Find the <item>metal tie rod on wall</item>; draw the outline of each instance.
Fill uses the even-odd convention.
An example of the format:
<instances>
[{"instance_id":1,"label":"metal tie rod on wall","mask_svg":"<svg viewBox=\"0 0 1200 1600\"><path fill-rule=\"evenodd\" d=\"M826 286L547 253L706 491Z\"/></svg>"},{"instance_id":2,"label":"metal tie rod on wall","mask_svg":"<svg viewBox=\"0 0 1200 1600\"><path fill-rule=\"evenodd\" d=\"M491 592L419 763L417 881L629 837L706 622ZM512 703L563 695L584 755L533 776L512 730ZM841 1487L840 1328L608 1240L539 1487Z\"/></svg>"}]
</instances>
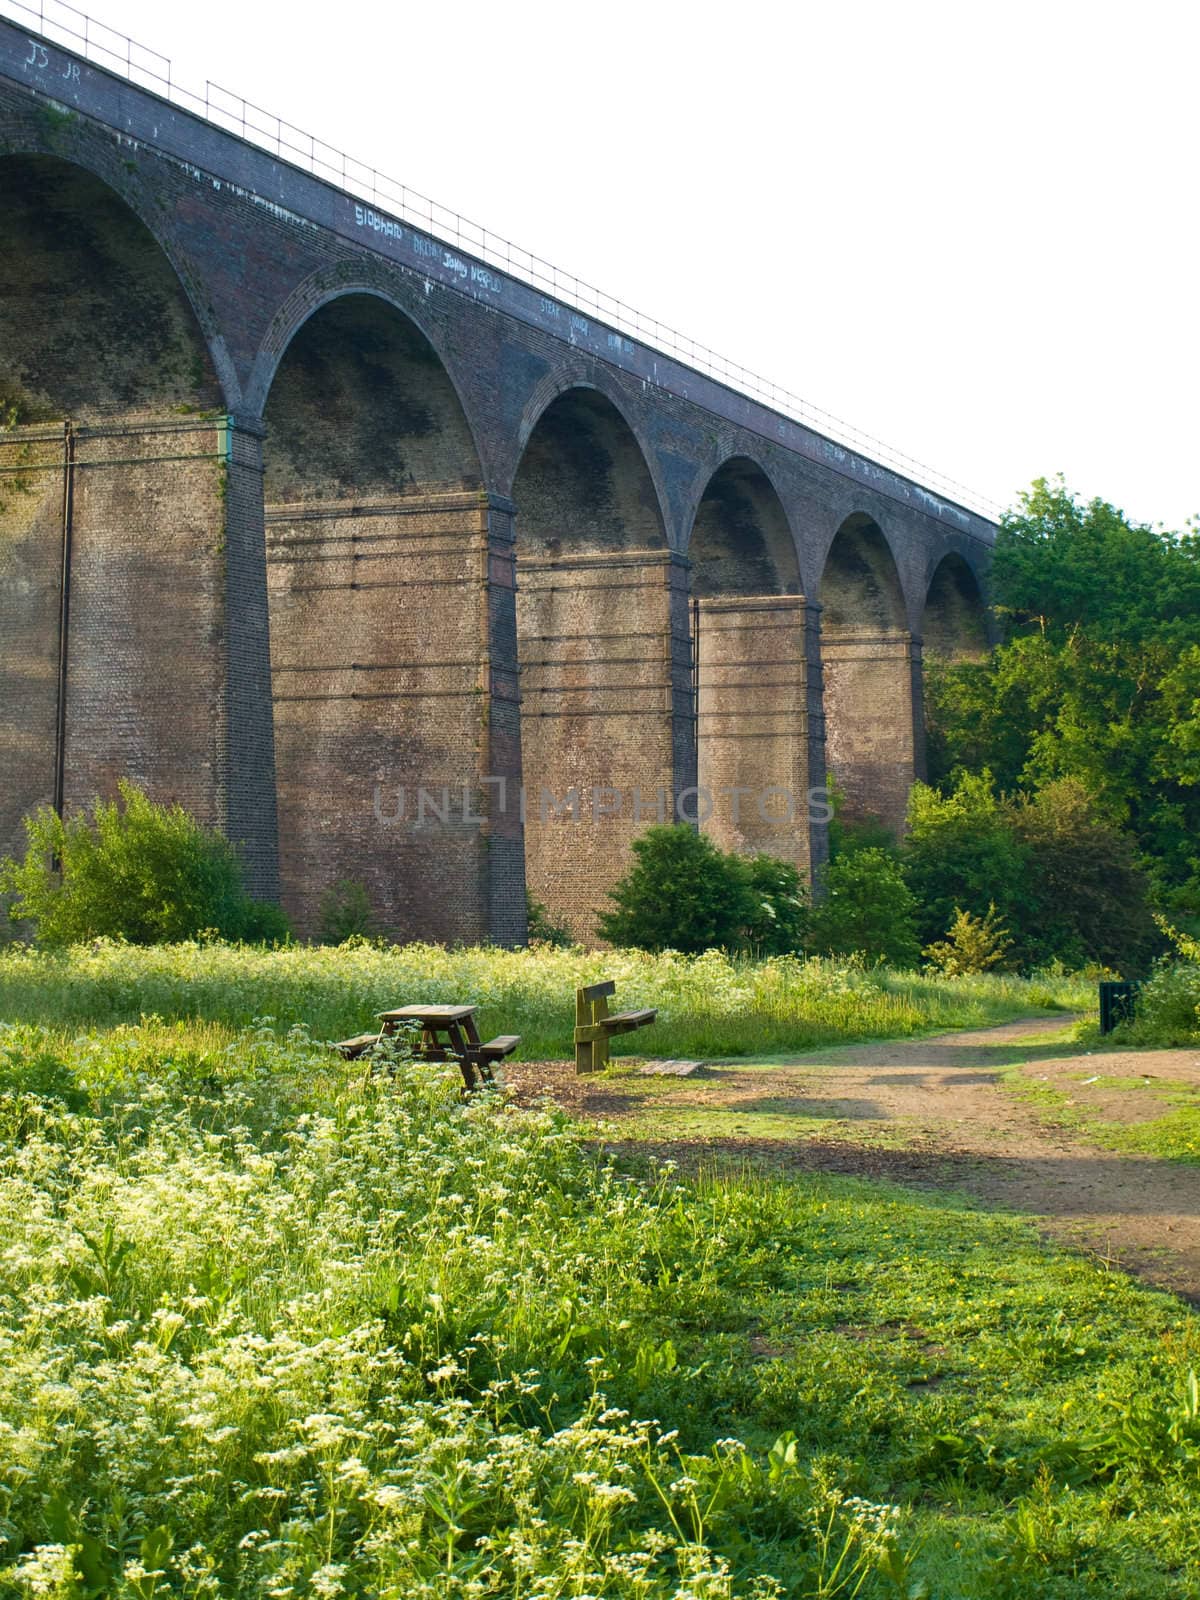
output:
<instances>
[{"instance_id":1,"label":"metal tie rod on wall","mask_svg":"<svg viewBox=\"0 0 1200 1600\"><path fill-rule=\"evenodd\" d=\"M449 242L557 300L596 317L601 322L812 429L995 521L1002 508L983 496L670 327L429 198L209 80L202 94L174 81L170 60L60 0L0 0L0 14L106 69L307 172L388 211L397 218Z\"/></svg>"}]
</instances>

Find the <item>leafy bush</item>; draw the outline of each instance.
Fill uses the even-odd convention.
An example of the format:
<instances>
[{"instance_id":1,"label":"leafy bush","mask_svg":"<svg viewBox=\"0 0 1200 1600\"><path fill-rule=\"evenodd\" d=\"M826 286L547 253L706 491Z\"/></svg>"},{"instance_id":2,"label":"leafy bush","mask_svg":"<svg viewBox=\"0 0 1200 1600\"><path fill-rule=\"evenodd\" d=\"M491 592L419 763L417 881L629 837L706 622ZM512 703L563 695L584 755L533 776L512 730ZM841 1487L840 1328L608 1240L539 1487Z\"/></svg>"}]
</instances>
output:
<instances>
[{"instance_id":1,"label":"leafy bush","mask_svg":"<svg viewBox=\"0 0 1200 1600\"><path fill-rule=\"evenodd\" d=\"M120 802L96 802L91 818L82 813L66 822L47 806L25 820L27 850L23 862L9 858L0 865L0 891L12 896L11 918L34 923L39 943L58 947L100 937L122 939L135 944L174 942L209 933L231 940L269 941L287 937L286 919L278 908L252 901L246 893L235 849L218 833L204 828L178 805L158 806L132 784L120 783Z\"/></svg>"},{"instance_id":2,"label":"leafy bush","mask_svg":"<svg viewBox=\"0 0 1200 1600\"><path fill-rule=\"evenodd\" d=\"M711 840L685 824L651 826L633 845L635 864L609 894L617 909L599 916L600 935L615 945L652 951L671 950L699 954L708 949L751 950L759 955L783 955L802 949L807 923L806 894L796 867L763 852L750 857L721 851Z\"/></svg>"},{"instance_id":3,"label":"leafy bush","mask_svg":"<svg viewBox=\"0 0 1200 1600\"><path fill-rule=\"evenodd\" d=\"M917 901L917 931L923 946L942 938L960 908L982 917L993 903L1009 927L1019 927L1029 884L1029 849L1014 833L1009 810L994 792L990 773L963 776L946 796L923 784L915 785L909 801L908 830L903 850L905 877Z\"/></svg>"},{"instance_id":4,"label":"leafy bush","mask_svg":"<svg viewBox=\"0 0 1200 1600\"><path fill-rule=\"evenodd\" d=\"M924 953L933 965L949 977L981 973L999 964L1011 946L1005 925L997 917L994 902L982 919L958 908L946 939L927 947Z\"/></svg>"},{"instance_id":5,"label":"leafy bush","mask_svg":"<svg viewBox=\"0 0 1200 1600\"><path fill-rule=\"evenodd\" d=\"M1132 841L1103 818L1093 797L1076 778L1052 781L1033 793L1010 799L996 794L990 772L961 776L946 795L919 783L909 798L909 831L902 848L905 876L917 900L918 934L924 944L934 945L960 911L983 920L992 906L1012 936L1011 962L1025 971L1057 959L1074 969L1093 964L1127 972L1146 969L1157 942L1148 900L1149 881L1136 864Z\"/></svg>"},{"instance_id":6,"label":"leafy bush","mask_svg":"<svg viewBox=\"0 0 1200 1600\"><path fill-rule=\"evenodd\" d=\"M351 938L370 938L375 931L373 910L367 889L359 880L341 879L324 892L320 902L318 927L322 944L338 946Z\"/></svg>"},{"instance_id":7,"label":"leafy bush","mask_svg":"<svg viewBox=\"0 0 1200 1600\"><path fill-rule=\"evenodd\" d=\"M807 896L798 871L793 865L764 853L742 860L749 890L756 909L742 929L744 944L759 955L785 955L802 949L808 929Z\"/></svg>"},{"instance_id":8,"label":"leafy bush","mask_svg":"<svg viewBox=\"0 0 1200 1600\"><path fill-rule=\"evenodd\" d=\"M916 933L916 904L895 855L879 847L868 847L831 859L825 871L825 896L813 908L808 939L810 949L830 955L863 953L868 959L883 961L899 968L915 968L920 958L920 948Z\"/></svg>"},{"instance_id":9,"label":"leafy bush","mask_svg":"<svg viewBox=\"0 0 1200 1600\"><path fill-rule=\"evenodd\" d=\"M1028 852L1029 874L1023 942L1027 960L1034 965L1056 956L1073 968L1095 963L1130 974L1145 971L1156 949L1161 947L1148 902L1150 882L1137 865L1133 840L1103 819L1092 796L1078 779L1062 778L1046 785L1009 807L1012 831Z\"/></svg>"},{"instance_id":10,"label":"leafy bush","mask_svg":"<svg viewBox=\"0 0 1200 1600\"><path fill-rule=\"evenodd\" d=\"M1159 926L1175 948L1176 955L1161 958L1155 965L1148 980L1140 986L1134 1017L1116 1028L1113 1037L1115 1041L1143 1046L1176 1047L1200 1043L1200 943L1159 918Z\"/></svg>"},{"instance_id":11,"label":"leafy bush","mask_svg":"<svg viewBox=\"0 0 1200 1600\"><path fill-rule=\"evenodd\" d=\"M697 954L709 949L739 947L745 932L763 913L751 894L748 874L740 858L723 853L709 838L685 824L654 825L633 842L634 864L609 893L616 909L599 914L598 927L601 936L614 945L657 951L670 949Z\"/></svg>"},{"instance_id":12,"label":"leafy bush","mask_svg":"<svg viewBox=\"0 0 1200 1600\"><path fill-rule=\"evenodd\" d=\"M568 929L554 922L547 908L527 891L526 896L527 924L527 935L530 946L540 945L563 949L571 947L574 942Z\"/></svg>"}]
</instances>

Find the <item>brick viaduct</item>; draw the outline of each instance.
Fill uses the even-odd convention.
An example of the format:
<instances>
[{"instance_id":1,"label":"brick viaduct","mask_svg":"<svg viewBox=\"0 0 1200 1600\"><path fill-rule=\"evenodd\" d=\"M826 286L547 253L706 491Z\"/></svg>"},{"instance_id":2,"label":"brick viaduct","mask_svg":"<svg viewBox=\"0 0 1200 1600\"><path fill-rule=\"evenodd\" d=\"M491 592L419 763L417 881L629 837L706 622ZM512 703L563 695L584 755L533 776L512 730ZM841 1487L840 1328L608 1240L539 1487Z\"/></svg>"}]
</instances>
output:
<instances>
[{"instance_id":1,"label":"brick viaduct","mask_svg":"<svg viewBox=\"0 0 1200 1600\"><path fill-rule=\"evenodd\" d=\"M705 826L725 847L768 850L808 867L821 859L825 836L803 798L832 769L851 807L898 824L922 754L922 650L969 654L987 641L981 588L994 531L992 524L649 347L630 340L187 112L0 21L0 853L20 847L22 815L41 802L79 809L126 775L241 841L256 893L281 898L302 929L312 929L322 892L343 877L366 884L381 926L399 936L516 942L524 936L524 886L582 935L663 791L666 816L716 797ZM575 788L583 793L578 818L545 802Z\"/></svg>"}]
</instances>

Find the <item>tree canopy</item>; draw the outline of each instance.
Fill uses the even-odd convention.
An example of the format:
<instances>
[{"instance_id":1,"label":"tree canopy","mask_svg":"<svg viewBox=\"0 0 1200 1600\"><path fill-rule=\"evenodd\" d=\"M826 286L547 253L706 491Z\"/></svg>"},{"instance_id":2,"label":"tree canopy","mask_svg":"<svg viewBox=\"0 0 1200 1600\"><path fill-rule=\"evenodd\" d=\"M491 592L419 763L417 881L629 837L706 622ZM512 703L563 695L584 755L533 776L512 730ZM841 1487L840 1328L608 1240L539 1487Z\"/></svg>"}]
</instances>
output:
<instances>
[{"instance_id":1,"label":"tree canopy","mask_svg":"<svg viewBox=\"0 0 1200 1600\"><path fill-rule=\"evenodd\" d=\"M1180 535L1138 524L1101 499L1082 503L1059 481L1038 480L1001 523L992 576L995 603L1009 631L1005 641L980 663L930 663L926 690L930 780L943 789L957 774L990 771L1000 792L1036 793L1064 779L1074 779L1089 797L1097 820L1127 831L1161 901L1175 909L1200 914L1200 541L1191 529Z\"/></svg>"}]
</instances>

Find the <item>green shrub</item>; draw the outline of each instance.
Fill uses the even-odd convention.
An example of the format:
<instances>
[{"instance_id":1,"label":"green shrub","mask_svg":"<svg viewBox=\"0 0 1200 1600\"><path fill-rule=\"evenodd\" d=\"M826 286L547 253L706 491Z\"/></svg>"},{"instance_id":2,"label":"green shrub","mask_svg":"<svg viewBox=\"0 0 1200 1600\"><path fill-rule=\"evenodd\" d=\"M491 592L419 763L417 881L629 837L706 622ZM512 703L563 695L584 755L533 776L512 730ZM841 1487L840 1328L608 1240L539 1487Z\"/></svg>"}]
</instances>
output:
<instances>
[{"instance_id":1,"label":"green shrub","mask_svg":"<svg viewBox=\"0 0 1200 1600\"><path fill-rule=\"evenodd\" d=\"M1136 864L1133 841L1103 818L1094 798L1077 778L1050 781L1034 793L1009 798L996 794L990 773L961 775L948 795L918 783L909 798L909 832L902 849L905 876L917 900L918 935L926 946L938 941L960 910L982 920L992 906L1012 936L1011 963L1027 971L1057 959L1072 969L1096 964L1129 973L1145 970L1158 944L1148 903L1149 881Z\"/></svg>"},{"instance_id":2,"label":"green shrub","mask_svg":"<svg viewBox=\"0 0 1200 1600\"><path fill-rule=\"evenodd\" d=\"M927 947L924 953L933 966L949 977L981 973L1001 963L1012 944L1004 924L997 916L993 902L982 919L957 907L947 938Z\"/></svg>"},{"instance_id":3,"label":"green shrub","mask_svg":"<svg viewBox=\"0 0 1200 1600\"><path fill-rule=\"evenodd\" d=\"M609 893L615 910L600 913L597 930L612 945L659 951L667 949L696 954L711 948L737 948L744 941L744 930L763 914L751 892L748 872L741 858L724 854L712 841L686 824L655 825L633 842L634 864Z\"/></svg>"},{"instance_id":4,"label":"green shrub","mask_svg":"<svg viewBox=\"0 0 1200 1600\"><path fill-rule=\"evenodd\" d=\"M809 916L806 893L798 871L794 865L763 853L742 860L749 888L756 910L742 930L744 943L758 955L783 955L801 950L807 933Z\"/></svg>"},{"instance_id":5,"label":"green shrub","mask_svg":"<svg viewBox=\"0 0 1200 1600\"><path fill-rule=\"evenodd\" d=\"M869 847L832 859L825 870L825 897L813 907L808 942L810 950L824 954L860 954L902 968L915 968L921 955L915 925L916 906L897 859L885 849Z\"/></svg>"},{"instance_id":6,"label":"green shrub","mask_svg":"<svg viewBox=\"0 0 1200 1600\"><path fill-rule=\"evenodd\" d=\"M369 938L375 931L373 910L366 887L358 880L346 878L337 881L322 896L319 909L319 930L321 942L328 945L339 945L352 937Z\"/></svg>"},{"instance_id":7,"label":"green shrub","mask_svg":"<svg viewBox=\"0 0 1200 1600\"><path fill-rule=\"evenodd\" d=\"M9 858L0 865L0 891L12 897L10 917L34 924L39 944L63 946L105 936L137 944L171 943L209 933L230 940L270 941L287 937L286 919L278 908L253 902L245 892L237 853L223 836L205 828L178 805L158 806L132 784L120 783L120 802L97 801L90 817L82 813L66 822L47 806L25 820L27 850L23 862Z\"/></svg>"},{"instance_id":8,"label":"green shrub","mask_svg":"<svg viewBox=\"0 0 1200 1600\"><path fill-rule=\"evenodd\" d=\"M1134 841L1101 817L1095 800L1079 780L1067 777L1046 785L1010 806L1012 832L1028 852L1030 879L1023 943L1027 961L1032 965L1057 956L1071 967L1098 964L1128 974L1144 972L1162 941L1157 937L1148 901L1150 882L1136 863Z\"/></svg>"},{"instance_id":9,"label":"green shrub","mask_svg":"<svg viewBox=\"0 0 1200 1600\"><path fill-rule=\"evenodd\" d=\"M571 934L565 927L554 922L548 909L527 891L526 896L527 924L527 937L530 945L545 945L553 948L566 949L573 945Z\"/></svg>"},{"instance_id":10,"label":"green shrub","mask_svg":"<svg viewBox=\"0 0 1200 1600\"><path fill-rule=\"evenodd\" d=\"M944 795L922 784L915 785L909 799L908 831L903 850L906 879L917 901L917 931L923 946L941 939L959 908L982 917L992 903L1010 928L1022 928L1021 913L1029 891L1029 847L1016 836L1007 806L994 792L990 773L961 777L952 791ZM1016 953L1022 960L1026 953L1023 948Z\"/></svg>"}]
</instances>

